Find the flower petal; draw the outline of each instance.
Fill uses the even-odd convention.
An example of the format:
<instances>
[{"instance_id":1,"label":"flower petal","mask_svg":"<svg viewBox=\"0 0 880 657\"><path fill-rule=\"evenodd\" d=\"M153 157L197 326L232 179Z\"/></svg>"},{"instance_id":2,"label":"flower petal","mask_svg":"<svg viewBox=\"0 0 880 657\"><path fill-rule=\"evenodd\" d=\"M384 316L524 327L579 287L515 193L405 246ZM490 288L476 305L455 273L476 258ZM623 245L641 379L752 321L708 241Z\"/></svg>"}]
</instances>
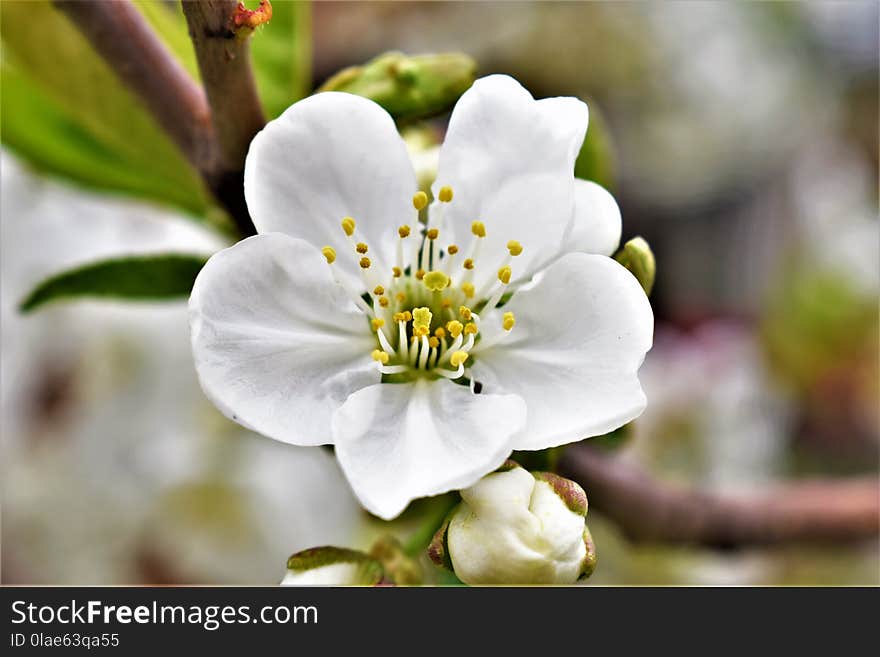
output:
<instances>
[{"instance_id":1,"label":"flower petal","mask_svg":"<svg viewBox=\"0 0 880 657\"><path fill-rule=\"evenodd\" d=\"M381 380L369 353L376 345L365 316L359 312L333 278L322 253L304 241L276 233L251 237L212 256L195 281L189 304L194 359L199 379L206 396L227 416L242 425L274 439L298 445L317 445L331 442L330 417L352 392Z\"/></svg>"},{"instance_id":2,"label":"flower petal","mask_svg":"<svg viewBox=\"0 0 880 657\"><path fill-rule=\"evenodd\" d=\"M569 235L566 241L567 251L590 253L611 256L619 248L622 230L622 221L620 209L614 197L601 186L591 181L575 180L575 210Z\"/></svg>"},{"instance_id":3,"label":"flower petal","mask_svg":"<svg viewBox=\"0 0 880 657\"><path fill-rule=\"evenodd\" d=\"M253 140L246 160L244 182L248 210L259 232L281 232L304 239L319 248L329 245L350 256L338 258L338 266L349 275L358 276L358 260L339 225L344 216L352 216L357 222L357 238L370 246L369 256L380 266L390 266L397 225L414 221L415 212L411 204L412 196L418 188L406 147L388 113L372 101L348 93L326 92L299 101L266 126Z\"/></svg>"},{"instance_id":4,"label":"flower petal","mask_svg":"<svg viewBox=\"0 0 880 657\"><path fill-rule=\"evenodd\" d=\"M411 500L469 486L482 476L498 467L511 452L511 437L525 424L525 403L514 395L475 395L466 387L443 380L434 381L418 380L413 383L375 385L352 394L333 419L333 431L338 459L357 496L368 510L381 518L390 519L402 512Z\"/></svg>"},{"instance_id":5,"label":"flower petal","mask_svg":"<svg viewBox=\"0 0 880 657\"><path fill-rule=\"evenodd\" d=\"M572 216L574 200L574 161L583 142L588 122L587 105L574 98L553 98L537 101L515 80L502 74L479 79L461 98L453 110L445 142L441 149L437 180L434 185L435 199L441 186L451 185L455 196L445 209L447 225L461 246L470 240L470 226L473 220L482 220L488 229L477 265L476 287L493 279L500 262L507 254L505 246L508 240L519 240L526 249L514 262L514 278L525 279L558 255Z\"/></svg>"},{"instance_id":6,"label":"flower petal","mask_svg":"<svg viewBox=\"0 0 880 657\"><path fill-rule=\"evenodd\" d=\"M527 426L514 446L518 449L543 449L611 431L640 415L647 403L637 377L637 371L652 343L653 315L648 300L636 279L613 259L597 255L577 253L566 255L543 272L534 285L515 294L502 310L515 312L516 324L511 333L494 346L477 347L472 371L487 393L515 393L525 399L528 409ZM502 330L500 319L495 313L485 316L480 329L485 345L490 345Z\"/></svg>"}]
</instances>

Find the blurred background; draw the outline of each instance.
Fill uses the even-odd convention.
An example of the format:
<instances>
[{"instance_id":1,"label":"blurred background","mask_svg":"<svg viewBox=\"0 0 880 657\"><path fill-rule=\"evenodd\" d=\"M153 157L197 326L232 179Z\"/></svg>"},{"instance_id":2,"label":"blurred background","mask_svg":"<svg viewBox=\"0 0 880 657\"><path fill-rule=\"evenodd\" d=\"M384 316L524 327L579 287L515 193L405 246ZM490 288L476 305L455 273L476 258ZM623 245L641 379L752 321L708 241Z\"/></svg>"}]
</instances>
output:
<instances>
[{"instance_id":1,"label":"blurred background","mask_svg":"<svg viewBox=\"0 0 880 657\"><path fill-rule=\"evenodd\" d=\"M783 3L325 2L295 6L296 44L281 32L292 6L275 1L277 19L254 35L255 61L267 112L274 116L298 95L278 90L271 62L293 57L302 73L299 93L308 93L340 70L392 50L416 54L457 50L475 58L479 74L512 74L537 97L575 95L590 103L591 131L602 135L602 157L592 176L614 192L623 213L624 240L641 234L655 251L658 267L652 298L657 335L640 374L650 403L620 451L661 479L722 492L750 490L805 476L839 477L878 473L878 294L880 287L878 211L878 4L874 2ZM55 76L33 72L77 43L28 33L15 2L3 2L2 239L2 583L277 583L290 552L325 543L364 547L381 528L361 511L328 451L279 445L228 422L203 398L192 368L185 301L158 304L58 303L24 316L17 304L43 278L67 267L111 255L182 250L210 254L229 242L197 197L178 198L191 174L164 166L154 180L137 172L163 154L132 152L111 165L125 184L98 184L77 157L108 138L67 94L64 121L76 121L79 150L68 154L57 135L74 130L63 121L55 134L40 124L54 106L36 100L58 98ZM592 584L879 584L878 543L720 551L631 543L597 511L587 519L598 547L599 563ZM182 20L175 3L139 3L154 22ZM70 27L54 15L59 35ZM442 132L443 116L431 124Z\"/></svg>"}]
</instances>

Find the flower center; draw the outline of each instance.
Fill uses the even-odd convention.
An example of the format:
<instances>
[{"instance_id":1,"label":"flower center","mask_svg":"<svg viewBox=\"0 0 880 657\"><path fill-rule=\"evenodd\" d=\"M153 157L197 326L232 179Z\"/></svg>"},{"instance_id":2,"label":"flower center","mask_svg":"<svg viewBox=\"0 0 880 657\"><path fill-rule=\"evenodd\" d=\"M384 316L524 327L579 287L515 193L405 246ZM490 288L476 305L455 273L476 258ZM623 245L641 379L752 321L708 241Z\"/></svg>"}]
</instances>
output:
<instances>
[{"instance_id":1,"label":"flower center","mask_svg":"<svg viewBox=\"0 0 880 657\"><path fill-rule=\"evenodd\" d=\"M511 279L511 261L523 251L522 245L513 239L507 243L507 255L491 281L477 289L474 282L480 260L481 246L487 234L484 222L474 220L464 252L457 244L445 244L440 240L444 227L444 209L453 199L453 190L445 185L438 193L439 207L423 224L417 214L426 208L428 200L424 192L417 192L413 198L418 234L408 224L397 228L396 261L390 272L377 272L369 255L369 244L358 240L356 221L351 217L342 218L341 226L358 260L364 293L360 295L336 277L368 319L377 339L377 348L370 354L387 381L407 381L418 377L443 378L474 386L468 367L473 362L471 351L481 340L481 315L488 321L498 321L502 327L501 340L514 328L515 318L512 312L499 313L495 310L502 301ZM336 251L327 245L321 250L330 265L336 261Z\"/></svg>"}]
</instances>

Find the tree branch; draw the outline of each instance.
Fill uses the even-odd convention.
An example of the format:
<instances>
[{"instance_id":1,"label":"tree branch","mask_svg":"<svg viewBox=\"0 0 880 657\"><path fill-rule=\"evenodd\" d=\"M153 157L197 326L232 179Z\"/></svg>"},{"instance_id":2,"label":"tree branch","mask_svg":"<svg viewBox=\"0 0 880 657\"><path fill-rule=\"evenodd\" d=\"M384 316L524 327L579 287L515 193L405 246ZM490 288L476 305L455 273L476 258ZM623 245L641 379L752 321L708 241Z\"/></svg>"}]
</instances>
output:
<instances>
[{"instance_id":1,"label":"tree branch","mask_svg":"<svg viewBox=\"0 0 880 657\"><path fill-rule=\"evenodd\" d=\"M223 176L223 189L231 190L228 202L235 202L235 196L244 204L242 192L244 164L251 140L266 123L257 92L250 61L249 37L255 26L271 18L271 4L261 1L259 11L247 11L234 0L201 0L181 2L211 109L220 146Z\"/></svg>"},{"instance_id":2,"label":"tree branch","mask_svg":"<svg viewBox=\"0 0 880 657\"><path fill-rule=\"evenodd\" d=\"M243 101L241 93L232 93L228 99L211 97L194 81L161 41L138 10L127 0L56 1L55 6L69 18L127 87L140 98L150 113L199 173L208 188L220 204L230 215L244 237L255 233L243 196L243 166L249 138L245 142L245 134L252 136L264 125L260 111L258 128L256 115L251 111L243 110L247 129L239 133L237 149L229 150L228 134L220 132L227 129L230 113L229 106ZM250 87L254 87L247 57L237 63L237 70L246 67ZM212 50L212 57L227 58L224 53ZM217 108L224 106L219 126ZM202 62L204 53L199 53L200 67L204 69ZM185 8L198 3L183 2Z\"/></svg>"},{"instance_id":3,"label":"tree branch","mask_svg":"<svg viewBox=\"0 0 880 657\"><path fill-rule=\"evenodd\" d=\"M880 481L873 477L842 480L811 480L780 485L759 493L728 496L673 486L656 480L640 469L587 445L575 445L565 451L559 463L559 473L576 481L586 490L590 504L616 523L630 540L669 543L687 543L722 549L801 542L849 542L877 538L880 533Z\"/></svg>"}]
</instances>

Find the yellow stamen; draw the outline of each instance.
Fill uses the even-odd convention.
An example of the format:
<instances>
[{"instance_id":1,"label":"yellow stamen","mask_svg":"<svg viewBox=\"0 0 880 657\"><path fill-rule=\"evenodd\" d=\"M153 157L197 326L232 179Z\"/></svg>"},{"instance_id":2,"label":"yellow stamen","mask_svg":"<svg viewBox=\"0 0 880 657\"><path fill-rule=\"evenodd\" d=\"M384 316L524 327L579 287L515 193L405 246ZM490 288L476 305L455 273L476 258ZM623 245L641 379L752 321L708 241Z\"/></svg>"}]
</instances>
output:
<instances>
[{"instance_id":1,"label":"yellow stamen","mask_svg":"<svg viewBox=\"0 0 880 657\"><path fill-rule=\"evenodd\" d=\"M474 235L478 237L482 238L486 237L486 229L484 224L481 220L472 222L471 230Z\"/></svg>"},{"instance_id":2,"label":"yellow stamen","mask_svg":"<svg viewBox=\"0 0 880 657\"><path fill-rule=\"evenodd\" d=\"M459 314L465 321L469 321L472 317L472 313L471 309L466 306L462 305L459 309Z\"/></svg>"},{"instance_id":3,"label":"yellow stamen","mask_svg":"<svg viewBox=\"0 0 880 657\"><path fill-rule=\"evenodd\" d=\"M452 201L453 197L453 189L449 186L444 186L439 189L438 195L438 199L444 203L448 203Z\"/></svg>"},{"instance_id":4,"label":"yellow stamen","mask_svg":"<svg viewBox=\"0 0 880 657\"><path fill-rule=\"evenodd\" d=\"M438 339L442 339L446 337L446 332L444 328L443 327L439 327L435 330L434 334Z\"/></svg>"},{"instance_id":5,"label":"yellow stamen","mask_svg":"<svg viewBox=\"0 0 880 657\"><path fill-rule=\"evenodd\" d=\"M367 257L365 256L360 259L359 264L362 269L368 269L371 265L371 260Z\"/></svg>"},{"instance_id":6,"label":"yellow stamen","mask_svg":"<svg viewBox=\"0 0 880 657\"><path fill-rule=\"evenodd\" d=\"M376 349L371 354L373 360L386 365L390 357L388 353L382 350Z\"/></svg>"},{"instance_id":7,"label":"yellow stamen","mask_svg":"<svg viewBox=\"0 0 880 657\"><path fill-rule=\"evenodd\" d=\"M451 307L452 303L451 299L447 298L443 298L441 301L441 306L443 309L447 309Z\"/></svg>"},{"instance_id":8,"label":"yellow stamen","mask_svg":"<svg viewBox=\"0 0 880 657\"><path fill-rule=\"evenodd\" d=\"M467 298L473 298L475 294L475 287L471 282L462 283L461 288Z\"/></svg>"},{"instance_id":9,"label":"yellow stamen","mask_svg":"<svg viewBox=\"0 0 880 657\"><path fill-rule=\"evenodd\" d=\"M447 252L449 255L453 255L457 254L459 250L458 246L454 244L450 244L447 248Z\"/></svg>"},{"instance_id":10,"label":"yellow stamen","mask_svg":"<svg viewBox=\"0 0 880 657\"><path fill-rule=\"evenodd\" d=\"M514 327L515 323L515 317L513 312L505 312L503 315L503 320L502 324L505 331L510 331Z\"/></svg>"},{"instance_id":11,"label":"yellow stamen","mask_svg":"<svg viewBox=\"0 0 880 657\"><path fill-rule=\"evenodd\" d=\"M464 332L466 335L473 334L478 334L478 329L475 323L471 322L465 325Z\"/></svg>"},{"instance_id":12,"label":"yellow stamen","mask_svg":"<svg viewBox=\"0 0 880 657\"><path fill-rule=\"evenodd\" d=\"M433 337L429 337L428 341L429 347L433 348L437 348L439 345L439 340L437 337L431 336Z\"/></svg>"},{"instance_id":13,"label":"yellow stamen","mask_svg":"<svg viewBox=\"0 0 880 657\"><path fill-rule=\"evenodd\" d=\"M426 193L422 191L418 191L413 195L412 202L415 209L419 211L426 207L428 200Z\"/></svg>"},{"instance_id":14,"label":"yellow stamen","mask_svg":"<svg viewBox=\"0 0 880 657\"><path fill-rule=\"evenodd\" d=\"M328 264L332 264L336 259L336 254L335 249L329 246L324 246L321 250L328 263Z\"/></svg>"},{"instance_id":15,"label":"yellow stamen","mask_svg":"<svg viewBox=\"0 0 880 657\"><path fill-rule=\"evenodd\" d=\"M446 323L446 328L447 330L453 338L457 338L462 332L464 327L462 323L457 320L452 320Z\"/></svg>"},{"instance_id":16,"label":"yellow stamen","mask_svg":"<svg viewBox=\"0 0 880 657\"><path fill-rule=\"evenodd\" d=\"M410 235L411 231L410 227L407 225L403 225L398 228L398 233L401 239L405 239Z\"/></svg>"},{"instance_id":17,"label":"yellow stamen","mask_svg":"<svg viewBox=\"0 0 880 657\"><path fill-rule=\"evenodd\" d=\"M384 326L385 322L383 318L375 318L371 320L371 325L374 331L377 331Z\"/></svg>"},{"instance_id":18,"label":"yellow stamen","mask_svg":"<svg viewBox=\"0 0 880 657\"><path fill-rule=\"evenodd\" d=\"M427 231L426 235L429 240L436 240L439 235L439 229L435 228L432 228Z\"/></svg>"},{"instance_id":19,"label":"yellow stamen","mask_svg":"<svg viewBox=\"0 0 880 657\"><path fill-rule=\"evenodd\" d=\"M414 320L414 327L421 327L419 326L429 327L432 320L432 314L429 308L425 307L414 308L412 312Z\"/></svg>"},{"instance_id":20,"label":"yellow stamen","mask_svg":"<svg viewBox=\"0 0 880 657\"><path fill-rule=\"evenodd\" d=\"M374 295L379 296L384 295L385 291L384 287L381 285L377 285L374 289L373 291Z\"/></svg>"},{"instance_id":21,"label":"yellow stamen","mask_svg":"<svg viewBox=\"0 0 880 657\"><path fill-rule=\"evenodd\" d=\"M381 296L378 300L380 306L384 308L388 307L390 300L386 297L385 296Z\"/></svg>"},{"instance_id":22,"label":"yellow stamen","mask_svg":"<svg viewBox=\"0 0 880 657\"><path fill-rule=\"evenodd\" d=\"M402 271L399 267L393 266L392 271L394 278L400 278L402 275Z\"/></svg>"},{"instance_id":23,"label":"yellow stamen","mask_svg":"<svg viewBox=\"0 0 880 657\"><path fill-rule=\"evenodd\" d=\"M403 311L404 321L408 322L412 320L413 316L411 312L409 311Z\"/></svg>"},{"instance_id":24,"label":"yellow stamen","mask_svg":"<svg viewBox=\"0 0 880 657\"><path fill-rule=\"evenodd\" d=\"M506 285L510 283L511 275L512 271L510 266L504 266L498 270L498 278L502 283Z\"/></svg>"},{"instance_id":25,"label":"yellow stamen","mask_svg":"<svg viewBox=\"0 0 880 657\"><path fill-rule=\"evenodd\" d=\"M511 256L517 256L522 253L523 249L522 245L518 241L514 240L509 240L506 246Z\"/></svg>"},{"instance_id":26,"label":"yellow stamen","mask_svg":"<svg viewBox=\"0 0 880 657\"><path fill-rule=\"evenodd\" d=\"M424 269L420 269L416 271L415 276L417 280L423 280L424 277L426 273Z\"/></svg>"},{"instance_id":27,"label":"yellow stamen","mask_svg":"<svg viewBox=\"0 0 880 657\"><path fill-rule=\"evenodd\" d=\"M468 270L472 270L474 267L474 260L470 258L468 258L464 260L463 264L463 268Z\"/></svg>"},{"instance_id":28,"label":"yellow stamen","mask_svg":"<svg viewBox=\"0 0 880 657\"><path fill-rule=\"evenodd\" d=\"M454 352L453 353L450 358L450 362L453 367L458 367L464 363L468 359L469 355L468 352L459 350Z\"/></svg>"},{"instance_id":29,"label":"yellow stamen","mask_svg":"<svg viewBox=\"0 0 880 657\"><path fill-rule=\"evenodd\" d=\"M406 299L406 294L402 292L395 294L395 298L397 302L402 304Z\"/></svg>"},{"instance_id":30,"label":"yellow stamen","mask_svg":"<svg viewBox=\"0 0 880 657\"><path fill-rule=\"evenodd\" d=\"M432 291L440 291L444 289L449 285L450 281L449 277L444 272L437 270L425 274L423 278L423 282L428 289Z\"/></svg>"},{"instance_id":31,"label":"yellow stamen","mask_svg":"<svg viewBox=\"0 0 880 657\"><path fill-rule=\"evenodd\" d=\"M361 254L366 254L368 251L368 246L366 243L360 242L356 244L356 251Z\"/></svg>"},{"instance_id":32,"label":"yellow stamen","mask_svg":"<svg viewBox=\"0 0 880 657\"><path fill-rule=\"evenodd\" d=\"M356 225L355 220L351 217L344 217L341 223L343 229L347 236L351 236L354 232Z\"/></svg>"}]
</instances>

